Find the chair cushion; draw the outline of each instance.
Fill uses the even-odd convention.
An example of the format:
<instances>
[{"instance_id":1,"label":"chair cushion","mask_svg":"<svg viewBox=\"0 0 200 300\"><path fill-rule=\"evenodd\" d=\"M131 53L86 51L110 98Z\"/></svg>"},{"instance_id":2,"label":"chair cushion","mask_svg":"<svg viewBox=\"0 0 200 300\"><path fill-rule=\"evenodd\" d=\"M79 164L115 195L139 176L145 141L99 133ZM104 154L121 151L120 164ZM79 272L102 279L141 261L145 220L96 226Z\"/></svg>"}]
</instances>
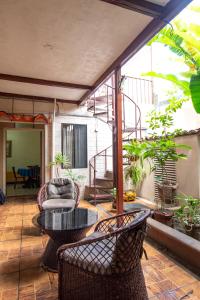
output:
<instances>
[{"instance_id":1,"label":"chair cushion","mask_svg":"<svg viewBox=\"0 0 200 300\"><path fill-rule=\"evenodd\" d=\"M112 258L113 250L116 239L115 237L110 237L110 238L99 241L93 243L80 246L73 248L66 249L64 253L64 260L70 263L90 272L97 274L105 275L105 274L109 275L113 273ZM102 236L102 233L95 232L84 239L89 241L95 238Z\"/></svg>"},{"instance_id":2,"label":"chair cushion","mask_svg":"<svg viewBox=\"0 0 200 300\"><path fill-rule=\"evenodd\" d=\"M47 190L48 199L74 199L74 185L73 181L67 178L56 178L54 179L53 179L48 183Z\"/></svg>"},{"instance_id":3,"label":"chair cushion","mask_svg":"<svg viewBox=\"0 0 200 300\"><path fill-rule=\"evenodd\" d=\"M42 208L44 209L48 209L65 208L74 208L76 203L75 200L71 199L59 199L55 198L57 199L51 199L47 200L42 203Z\"/></svg>"}]
</instances>

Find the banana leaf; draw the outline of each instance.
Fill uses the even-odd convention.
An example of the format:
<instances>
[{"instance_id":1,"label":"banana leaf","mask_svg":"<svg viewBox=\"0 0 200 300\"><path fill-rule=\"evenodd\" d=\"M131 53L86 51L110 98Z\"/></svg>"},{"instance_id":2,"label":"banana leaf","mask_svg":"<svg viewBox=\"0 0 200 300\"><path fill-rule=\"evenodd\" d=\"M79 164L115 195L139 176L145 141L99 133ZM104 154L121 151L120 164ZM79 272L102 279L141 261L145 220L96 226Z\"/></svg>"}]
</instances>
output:
<instances>
[{"instance_id":1,"label":"banana leaf","mask_svg":"<svg viewBox=\"0 0 200 300\"><path fill-rule=\"evenodd\" d=\"M198 75L193 75L191 76L190 85L190 89L191 93L192 101L194 108L197 113L200 113L200 74L196 74Z\"/></svg>"}]
</instances>

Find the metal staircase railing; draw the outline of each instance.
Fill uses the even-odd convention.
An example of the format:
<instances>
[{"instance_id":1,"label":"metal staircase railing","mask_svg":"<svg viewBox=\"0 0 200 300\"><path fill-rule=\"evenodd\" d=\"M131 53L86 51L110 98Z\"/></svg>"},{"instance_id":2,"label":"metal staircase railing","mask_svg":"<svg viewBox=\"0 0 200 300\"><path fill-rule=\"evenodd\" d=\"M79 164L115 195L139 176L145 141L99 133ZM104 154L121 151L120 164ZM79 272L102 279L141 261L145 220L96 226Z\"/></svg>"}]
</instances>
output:
<instances>
[{"instance_id":1,"label":"metal staircase railing","mask_svg":"<svg viewBox=\"0 0 200 300\"><path fill-rule=\"evenodd\" d=\"M107 84L103 84L100 90L95 93L88 101L88 110L93 112L93 115L104 122L108 124L110 128L114 129L115 112L114 111L114 101L115 89ZM139 106L128 96L122 92L122 102L123 114L122 118L123 122L122 130L123 136L123 140L126 140L130 138L141 138L142 134L141 119L141 112ZM97 198L97 191L99 188L96 183L98 169L97 162L99 159L103 157L103 165L101 162L101 167L106 174L108 164L108 160L109 156L112 160L112 144L110 146L96 154L90 159L89 164L89 184L94 190L93 196L95 205Z\"/></svg>"}]
</instances>

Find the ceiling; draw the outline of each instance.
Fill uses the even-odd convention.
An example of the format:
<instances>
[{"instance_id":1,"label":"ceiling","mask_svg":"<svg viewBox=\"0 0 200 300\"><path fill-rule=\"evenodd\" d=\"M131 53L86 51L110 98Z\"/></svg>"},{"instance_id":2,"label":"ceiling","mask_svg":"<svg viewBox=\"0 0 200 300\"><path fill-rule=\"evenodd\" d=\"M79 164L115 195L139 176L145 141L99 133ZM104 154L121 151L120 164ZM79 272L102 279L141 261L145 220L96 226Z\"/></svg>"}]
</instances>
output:
<instances>
[{"instance_id":1,"label":"ceiling","mask_svg":"<svg viewBox=\"0 0 200 300\"><path fill-rule=\"evenodd\" d=\"M123 52L152 21L154 17L98 0L22 0L15 1L10 0L0 1L0 45L0 73L26 77L35 79L39 79L93 86L110 65L112 65ZM18 82L13 76L13 80L0 80L0 92L27 95L56 98L75 101L79 101L88 90L87 88L73 88L36 84L34 79L32 83ZM148 2L165 5L170 1L164 0L154 0Z\"/></svg>"}]
</instances>

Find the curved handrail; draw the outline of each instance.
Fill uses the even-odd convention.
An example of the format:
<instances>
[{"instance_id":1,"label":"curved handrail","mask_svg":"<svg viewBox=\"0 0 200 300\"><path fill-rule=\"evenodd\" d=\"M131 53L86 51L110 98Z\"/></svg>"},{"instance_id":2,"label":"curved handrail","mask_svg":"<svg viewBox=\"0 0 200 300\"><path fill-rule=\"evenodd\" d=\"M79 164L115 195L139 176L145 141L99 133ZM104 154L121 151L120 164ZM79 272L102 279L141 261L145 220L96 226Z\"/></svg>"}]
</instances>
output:
<instances>
[{"instance_id":1,"label":"curved handrail","mask_svg":"<svg viewBox=\"0 0 200 300\"><path fill-rule=\"evenodd\" d=\"M122 92L122 97L123 113L124 131L125 133L125 129L130 127L126 127L126 123L125 120L126 116L125 105L125 101L129 101L134 105L135 121L135 122L131 128L133 128L133 130L129 132L128 133L126 137L126 138L130 137L134 132L137 139L137 134L139 130L140 139L141 137L141 111L139 107L136 102L127 95L126 94ZM97 153L90 159L89 164L89 182L90 186L92 185L92 181L93 179L94 193L94 199L96 203L96 196L97 192L96 185L96 171L97 173L96 164L97 158L105 154L105 165L104 167L106 172L107 162L107 156L108 158L107 151L113 146L111 145ZM107 122L108 124L109 114L108 108L109 104L108 98L110 97L108 90L111 89L113 94L113 91L115 91L115 88L109 85L104 83L102 86L104 85L106 88L105 96L107 99L106 108L107 106ZM95 113L96 100L97 96L94 96L94 111Z\"/></svg>"}]
</instances>

